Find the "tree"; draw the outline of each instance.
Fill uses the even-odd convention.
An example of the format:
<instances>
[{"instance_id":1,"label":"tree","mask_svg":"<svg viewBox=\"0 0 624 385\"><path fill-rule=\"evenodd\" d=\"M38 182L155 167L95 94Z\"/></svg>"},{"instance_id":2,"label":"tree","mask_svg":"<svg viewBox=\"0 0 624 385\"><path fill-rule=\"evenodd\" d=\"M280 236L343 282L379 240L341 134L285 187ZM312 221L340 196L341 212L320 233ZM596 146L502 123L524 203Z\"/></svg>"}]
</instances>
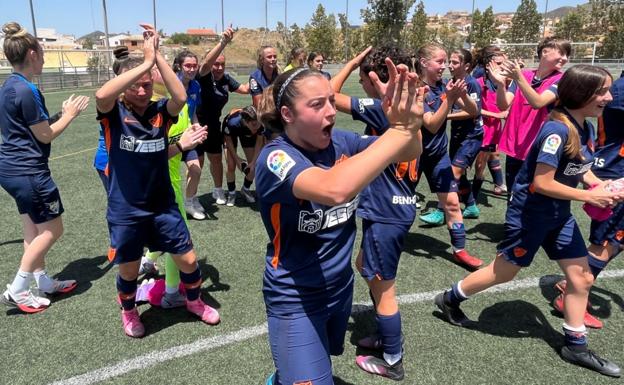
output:
<instances>
[{"instance_id":1,"label":"tree","mask_svg":"<svg viewBox=\"0 0 624 385\"><path fill-rule=\"evenodd\" d=\"M616 6L610 6L608 12L608 26L605 40L600 52L604 57L613 58L620 58L624 57L624 7L615 5Z\"/></svg>"},{"instance_id":2,"label":"tree","mask_svg":"<svg viewBox=\"0 0 624 385\"><path fill-rule=\"evenodd\" d=\"M448 51L450 51L458 48L462 46L463 37L452 27L448 25L444 25L439 28L435 30L434 40L444 47Z\"/></svg>"},{"instance_id":3,"label":"tree","mask_svg":"<svg viewBox=\"0 0 624 385\"><path fill-rule=\"evenodd\" d=\"M320 4L319 4L309 23L305 27L303 32L307 42L309 50L322 53L326 59L332 59L336 52L337 47L336 43L337 37L336 23L335 16L332 14L326 15L324 7Z\"/></svg>"},{"instance_id":4,"label":"tree","mask_svg":"<svg viewBox=\"0 0 624 385\"><path fill-rule=\"evenodd\" d=\"M540 27L542 23L542 17L538 11L535 0L521 0L521 3L518 7L512 19L512 24L506 34L506 37L509 42L516 43L532 43L538 41L540 38Z\"/></svg>"},{"instance_id":5,"label":"tree","mask_svg":"<svg viewBox=\"0 0 624 385\"><path fill-rule=\"evenodd\" d=\"M285 28L284 24L278 21L276 29L277 33L282 36L281 41L276 41L276 48L283 58L289 58L290 51L294 48L306 48L305 40L300 27L296 23L291 26L290 29Z\"/></svg>"},{"instance_id":6,"label":"tree","mask_svg":"<svg viewBox=\"0 0 624 385\"><path fill-rule=\"evenodd\" d=\"M342 57L343 60L346 61L350 60L350 41L351 35L350 31L351 27L348 21L346 14L340 13L338 15L338 20L340 27L340 36L342 44L345 49L341 56L339 51L338 57Z\"/></svg>"},{"instance_id":7,"label":"tree","mask_svg":"<svg viewBox=\"0 0 624 385\"><path fill-rule=\"evenodd\" d=\"M498 36L498 31L496 28L496 20L492 6L490 6L482 13L477 9L474 14L471 29L469 42L477 49L482 48L493 43Z\"/></svg>"},{"instance_id":8,"label":"tree","mask_svg":"<svg viewBox=\"0 0 624 385\"><path fill-rule=\"evenodd\" d=\"M571 41L581 41L585 40L585 34L583 29L584 25L585 16L584 12L581 8L577 8L577 10L569 13L563 17L557 25L555 30L558 37L564 38Z\"/></svg>"},{"instance_id":9,"label":"tree","mask_svg":"<svg viewBox=\"0 0 624 385\"><path fill-rule=\"evenodd\" d=\"M365 40L374 46L393 45L401 45L401 34L406 23L408 11L416 0L368 0L368 4L367 8L361 11L362 18L367 25Z\"/></svg>"},{"instance_id":10,"label":"tree","mask_svg":"<svg viewBox=\"0 0 624 385\"><path fill-rule=\"evenodd\" d=\"M411 21L406 33L406 46L415 51L429 42L432 37L432 33L427 28L427 24L428 20L425 11L424 2L420 0L412 16Z\"/></svg>"},{"instance_id":11,"label":"tree","mask_svg":"<svg viewBox=\"0 0 624 385\"><path fill-rule=\"evenodd\" d=\"M173 33L170 37L168 41L169 42L173 44L188 45L196 45L200 43L200 39L199 38L195 36L191 36L185 33Z\"/></svg>"}]
</instances>

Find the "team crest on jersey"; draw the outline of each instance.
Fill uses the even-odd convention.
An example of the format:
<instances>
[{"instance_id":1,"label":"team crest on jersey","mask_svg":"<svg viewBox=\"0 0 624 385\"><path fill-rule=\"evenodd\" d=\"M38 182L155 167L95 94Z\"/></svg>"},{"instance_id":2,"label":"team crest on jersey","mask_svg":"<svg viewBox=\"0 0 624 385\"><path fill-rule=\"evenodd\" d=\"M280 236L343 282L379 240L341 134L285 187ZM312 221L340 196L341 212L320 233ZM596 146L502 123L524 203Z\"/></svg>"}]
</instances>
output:
<instances>
[{"instance_id":1,"label":"team crest on jersey","mask_svg":"<svg viewBox=\"0 0 624 385\"><path fill-rule=\"evenodd\" d=\"M316 232L321 229L323 217L323 211L319 209L312 212L301 210L299 216L299 221L298 230L301 232L306 232L312 234Z\"/></svg>"},{"instance_id":2,"label":"team crest on jersey","mask_svg":"<svg viewBox=\"0 0 624 385\"><path fill-rule=\"evenodd\" d=\"M250 88L253 90L258 90L258 84L256 80L252 78L251 78L249 82L250 84Z\"/></svg>"},{"instance_id":3,"label":"team crest on jersey","mask_svg":"<svg viewBox=\"0 0 624 385\"><path fill-rule=\"evenodd\" d=\"M58 214L60 209L60 201L58 200L48 203L46 203L46 207L49 213L54 214Z\"/></svg>"},{"instance_id":4,"label":"team crest on jersey","mask_svg":"<svg viewBox=\"0 0 624 385\"><path fill-rule=\"evenodd\" d=\"M165 150L165 139L161 138L152 140L138 140L134 137L130 136L121 135L120 142L120 149L132 152L143 153L152 153L159 152Z\"/></svg>"},{"instance_id":5,"label":"team crest on jersey","mask_svg":"<svg viewBox=\"0 0 624 385\"><path fill-rule=\"evenodd\" d=\"M129 136L121 135L120 144L120 148L123 150L134 152L135 138L131 136Z\"/></svg>"},{"instance_id":6,"label":"team crest on jersey","mask_svg":"<svg viewBox=\"0 0 624 385\"><path fill-rule=\"evenodd\" d=\"M542 151L546 153L552 154L556 154L556 153L562 142L562 140L560 136L556 134L550 134L546 139L543 146Z\"/></svg>"},{"instance_id":7,"label":"team crest on jersey","mask_svg":"<svg viewBox=\"0 0 624 385\"><path fill-rule=\"evenodd\" d=\"M516 247L513 249L513 253L516 258L520 258L526 255L527 251L526 249L520 247Z\"/></svg>"},{"instance_id":8,"label":"team crest on jersey","mask_svg":"<svg viewBox=\"0 0 624 385\"><path fill-rule=\"evenodd\" d=\"M267 158L267 166L271 172L277 176L282 181L284 180L288 172L296 163L287 153L282 150L273 150Z\"/></svg>"},{"instance_id":9,"label":"team crest on jersey","mask_svg":"<svg viewBox=\"0 0 624 385\"><path fill-rule=\"evenodd\" d=\"M358 100L358 108L360 113L364 113L366 111L366 107L373 106L374 104L374 100L371 98L363 98Z\"/></svg>"}]
</instances>

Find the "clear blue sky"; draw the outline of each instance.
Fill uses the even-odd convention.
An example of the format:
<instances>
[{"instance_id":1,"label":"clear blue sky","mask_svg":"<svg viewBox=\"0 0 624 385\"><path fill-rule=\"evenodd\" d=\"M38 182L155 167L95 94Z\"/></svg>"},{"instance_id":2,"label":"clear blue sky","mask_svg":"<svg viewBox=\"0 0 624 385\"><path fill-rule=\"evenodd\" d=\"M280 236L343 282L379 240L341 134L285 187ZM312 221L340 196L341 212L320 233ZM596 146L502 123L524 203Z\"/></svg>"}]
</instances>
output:
<instances>
[{"instance_id":1,"label":"clear blue sky","mask_svg":"<svg viewBox=\"0 0 624 385\"><path fill-rule=\"evenodd\" d=\"M102 0L32 0L35 11L36 24L38 28L55 28L59 33L72 34L78 37L96 30L104 31ZM157 28L163 28L166 33L182 32L189 28L206 27L221 30L221 0L156 0ZM279 21L284 21L284 8L287 3L289 25L296 23L300 26L305 26L319 3L323 4L328 13L345 13L346 0L289 0L268 0L268 27L273 29ZM133 33L139 32L138 23L144 21L153 22L152 6L153 0L106 0L109 29L111 33L129 31ZM234 26L254 28L265 26L265 0L223 0L226 25L231 22ZM32 27L28 0L0 0L2 10L0 14L2 24L8 21L17 21L31 31ZM444 13L449 10L471 10L473 0L455 0L451 1L437 0L424 0L427 13ZM502 0L475 0L476 8L483 10L492 4L495 12L514 12L520 1ZM356 25L361 24L360 10L367 6L367 0L349 0L349 10L348 15L350 23ZM587 0L548 0L548 6L550 10L563 6L575 6ZM543 12L547 0L537 0L539 12Z\"/></svg>"}]
</instances>

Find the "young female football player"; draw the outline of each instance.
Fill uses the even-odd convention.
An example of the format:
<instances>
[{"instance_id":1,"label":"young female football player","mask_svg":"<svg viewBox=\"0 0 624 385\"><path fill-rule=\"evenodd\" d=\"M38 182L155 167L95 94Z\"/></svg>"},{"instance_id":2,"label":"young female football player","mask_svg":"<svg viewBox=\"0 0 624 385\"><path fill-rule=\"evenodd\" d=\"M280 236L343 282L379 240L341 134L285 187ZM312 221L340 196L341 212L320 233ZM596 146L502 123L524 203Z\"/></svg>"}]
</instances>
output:
<instances>
[{"instance_id":1,"label":"young female football player","mask_svg":"<svg viewBox=\"0 0 624 385\"><path fill-rule=\"evenodd\" d=\"M316 70L320 72L329 80L331 79L331 75L327 72L322 70L323 68L324 63L324 58L322 54L320 53L315 52L311 52L308 56L307 60L307 64L310 69L312 69Z\"/></svg>"},{"instance_id":2,"label":"young female football player","mask_svg":"<svg viewBox=\"0 0 624 385\"><path fill-rule=\"evenodd\" d=\"M471 116L477 116L478 112L476 103L468 96L466 82L462 79L444 81L441 76L446 68L447 55L445 50L437 44L430 44L419 49L417 53L417 67L422 80L428 85L430 89L425 98L424 128L422 132L423 140L423 153L418 163L418 180L424 172L431 191L437 194L439 207L428 214L419 216L426 223L436 225L447 224L454 256L456 261L471 268L479 268L483 262L478 258L471 256L465 249L466 234L457 191L458 187L454 177L450 158L447 151L448 141L446 130L446 123L449 114L456 103Z\"/></svg>"},{"instance_id":3,"label":"young female football player","mask_svg":"<svg viewBox=\"0 0 624 385\"><path fill-rule=\"evenodd\" d=\"M284 132L264 147L259 156L256 168L256 179L261 215L270 240L267 249L263 289L269 324L269 337L276 373L266 383L273 384L313 383L319 385L333 384L330 355L341 355L352 300L353 278L350 261L355 235L355 212L359 192L391 163L418 158L418 133L422 116L422 90L417 89L417 76L402 65L396 68L388 59L390 77L382 105L391 127L381 137L361 137L356 134L333 129L336 114L333 92L328 81L317 71L301 68L280 75L274 84L273 97L275 107L261 114L263 125ZM376 82L378 89L383 87Z\"/></svg>"},{"instance_id":4,"label":"young female football player","mask_svg":"<svg viewBox=\"0 0 624 385\"><path fill-rule=\"evenodd\" d=\"M208 52L200 64L199 71L197 78L201 86L201 99L202 103L197 110L199 124L208 126L208 139L196 148L201 168L204 163L204 153L206 153L210 164L210 172L215 186L212 195L218 205L227 204L223 187L223 164L222 160L223 144L223 138L221 130L221 116L223 108L228 103L230 91L242 94L249 94L249 85L240 83L225 70L226 59L222 52L233 38L235 32L230 26L225 30L219 43ZM194 197L197 192L199 180L189 178L187 182L187 197ZM197 205L198 209L202 207Z\"/></svg>"},{"instance_id":5,"label":"young female football player","mask_svg":"<svg viewBox=\"0 0 624 385\"><path fill-rule=\"evenodd\" d=\"M303 67L305 63L306 55L304 48L293 48L290 53L288 63L288 65L284 68L284 72L294 69L298 68Z\"/></svg>"},{"instance_id":6,"label":"young female football player","mask_svg":"<svg viewBox=\"0 0 624 385\"><path fill-rule=\"evenodd\" d=\"M596 177L591 170L593 162L593 128L586 118L599 116L608 102L612 100L609 88L612 82L610 74L602 68L584 65L577 65L567 70L558 85L559 104L538 134L516 179L506 214L504 239L497 247L498 251L495 260L486 267L469 275L453 285L451 289L436 296L435 303L449 322L462 327L468 320L460 308L460 303L475 294L495 285L512 280L522 268L530 265L538 249L542 247L550 259L557 261L567 280L567 288L564 298L564 320L565 345L561 351L562 358L574 364L583 366L609 376L620 376L620 370L618 366L598 356L587 348L586 328L583 321L589 290L594 280L588 262L588 252L570 207L572 200L581 201L600 207L611 206L622 197L604 190L605 183ZM591 190L582 190L575 188L580 182L598 187Z\"/></svg>"},{"instance_id":7,"label":"young female football player","mask_svg":"<svg viewBox=\"0 0 624 385\"><path fill-rule=\"evenodd\" d=\"M109 258L119 265L117 288L122 309L122 320L124 332L130 337L143 337L145 330L135 305L138 272L143 248L171 253L180 271L180 277L186 292L188 310L209 324L219 323L219 313L200 299L201 275L187 227L176 204L168 173L168 157L191 148L205 138L206 130L188 130L189 134L173 145L167 145L167 131L187 102L184 87L158 50L158 36L152 26L142 25L145 30L144 56L142 60L127 60L121 69L121 74L104 84L95 94L99 120L104 129L109 157L109 194L107 215L111 242ZM153 102L149 100L152 94L151 69L156 64L172 98Z\"/></svg>"},{"instance_id":8,"label":"young female football player","mask_svg":"<svg viewBox=\"0 0 624 385\"><path fill-rule=\"evenodd\" d=\"M45 104L44 97L32 81L34 77L41 74L44 62L44 53L36 38L14 21L3 25L4 40L3 51L13 70L0 89L0 131L2 139L0 146L0 185L14 198L22 222L24 251L17 274L0 299L4 303L27 313L44 311L50 304L50 300L44 296L34 294L30 289L31 282L35 281L39 291L45 295L71 292L77 285L75 280L59 281L48 276L45 270L45 255L64 232L61 215L64 211L59 192L52 178L48 163L52 141L61 134L76 117L88 106L89 98L85 96L72 96L63 102L60 118L52 122Z\"/></svg>"},{"instance_id":9,"label":"young female football player","mask_svg":"<svg viewBox=\"0 0 624 385\"><path fill-rule=\"evenodd\" d=\"M257 116L256 109L252 106L248 106L241 109L234 110L224 118L223 127L224 142L227 152L227 165L226 180L228 188L227 203L228 206L234 206L236 195L235 171L238 167L245 175L241 193L248 203L254 203L256 198L249 200L248 197L253 197L250 188L254 180L256 160L264 143L262 128ZM239 139L245 156L245 160L239 157L237 150Z\"/></svg>"},{"instance_id":10,"label":"young female football player","mask_svg":"<svg viewBox=\"0 0 624 385\"><path fill-rule=\"evenodd\" d=\"M363 236L360 251L356 261L356 266L369 287L376 313L377 333L358 341L359 346L371 349L382 349L383 359L370 355L357 356L356 363L359 367L367 372L398 380L404 378L401 318L395 293L395 282L398 265L405 238L416 216L415 197L417 158L410 161L391 164L361 192L357 215L362 218ZM394 64L404 64L411 70L412 64L410 57L399 49L387 47L373 50L369 47L348 63L331 81L335 96L337 110L351 115L354 119L366 123L364 135L375 136L382 135L391 126L381 107L380 94L368 74L372 73L383 82L388 82L388 69L385 62L386 57L390 58ZM360 82L368 98L350 97L340 93L342 86L351 73L359 68Z\"/></svg>"},{"instance_id":11,"label":"young female football player","mask_svg":"<svg viewBox=\"0 0 624 385\"><path fill-rule=\"evenodd\" d=\"M537 51L539 64L536 70L523 70L518 61L506 61L500 67L490 61L489 76L495 83L497 95L497 105L501 111L510 110L499 143L499 150L507 155L505 169L506 186L510 192L516 176L524 161L532 145L557 98L557 84L563 74L561 70L566 63L571 52L571 47L568 41L555 38L547 38L539 44ZM514 80L508 88L506 81L507 78Z\"/></svg>"},{"instance_id":12,"label":"young female football player","mask_svg":"<svg viewBox=\"0 0 624 385\"><path fill-rule=\"evenodd\" d=\"M249 89L252 96L252 103L257 109L261 98L263 90L271 84L272 84L278 75L277 50L271 46L263 46L258 50L257 69L250 74L249 83Z\"/></svg>"}]
</instances>

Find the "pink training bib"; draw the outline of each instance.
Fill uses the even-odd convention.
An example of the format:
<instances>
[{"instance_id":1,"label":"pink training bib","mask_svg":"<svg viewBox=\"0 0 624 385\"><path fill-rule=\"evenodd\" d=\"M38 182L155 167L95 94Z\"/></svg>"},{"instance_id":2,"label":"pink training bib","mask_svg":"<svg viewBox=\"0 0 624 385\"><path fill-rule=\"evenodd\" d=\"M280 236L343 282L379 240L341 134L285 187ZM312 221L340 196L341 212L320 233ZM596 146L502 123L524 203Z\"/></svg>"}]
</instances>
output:
<instances>
[{"instance_id":1,"label":"pink training bib","mask_svg":"<svg viewBox=\"0 0 624 385\"><path fill-rule=\"evenodd\" d=\"M482 145L487 146L499 143L502 132L502 127L501 120L499 119L482 115L484 134ZM496 102L496 92L489 89L485 84L485 76L477 79L477 81L481 88L481 97L482 109L491 112L496 113L500 112Z\"/></svg>"},{"instance_id":2,"label":"pink training bib","mask_svg":"<svg viewBox=\"0 0 624 385\"><path fill-rule=\"evenodd\" d=\"M545 106L539 109L533 109L521 91L518 87L514 97L506 123L500 140L499 147L500 151L510 156L521 160L525 159L541 127L547 118L549 109ZM534 90L538 93L541 94L553 85L559 81L563 74L558 71L543 80L541 85ZM521 72L530 85L537 71L537 70L529 70Z\"/></svg>"}]
</instances>

